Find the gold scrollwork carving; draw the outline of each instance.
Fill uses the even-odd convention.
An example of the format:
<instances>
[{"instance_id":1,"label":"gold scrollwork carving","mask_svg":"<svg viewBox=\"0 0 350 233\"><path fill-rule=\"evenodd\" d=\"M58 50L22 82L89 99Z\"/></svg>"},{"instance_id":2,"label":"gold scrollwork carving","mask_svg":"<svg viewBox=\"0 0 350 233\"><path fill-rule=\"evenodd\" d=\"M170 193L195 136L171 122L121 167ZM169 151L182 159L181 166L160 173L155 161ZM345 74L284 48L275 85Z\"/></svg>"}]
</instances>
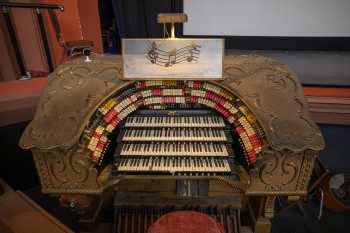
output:
<instances>
[{"instance_id":1,"label":"gold scrollwork carving","mask_svg":"<svg viewBox=\"0 0 350 233\"><path fill-rule=\"evenodd\" d=\"M294 160L293 155L285 153L277 152L271 153L265 153L263 157L267 157L261 168L259 172L259 177L262 182L267 186L272 184L276 186L280 185L282 186L290 184L295 178L297 174L298 168Z\"/></svg>"},{"instance_id":2,"label":"gold scrollwork carving","mask_svg":"<svg viewBox=\"0 0 350 233\"><path fill-rule=\"evenodd\" d=\"M263 152L262 159L258 162L256 167L250 170L250 176L251 180L250 185L245 194L252 195L275 195L279 194L286 195L304 195L307 190L306 190L313 167L313 162L315 159L315 153L312 151L301 152L281 151L275 151L271 150Z\"/></svg>"},{"instance_id":3,"label":"gold scrollwork carving","mask_svg":"<svg viewBox=\"0 0 350 233\"><path fill-rule=\"evenodd\" d=\"M229 56L225 58L224 77L223 85L236 92L249 107L261 124L272 147L277 150L282 150L287 149L293 151L302 151L307 149L320 150L324 148L324 141L317 126L311 119L303 93L303 89L294 73L289 70L287 66L276 61L262 56L252 55L247 56Z\"/></svg>"},{"instance_id":4,"label":"gold scrollwork carving","mask_svg":"<svg viewBox=\"0 0 350 233\"><path fill-rule=\"evenodd\" d=\"M90 153L84 149L75 147L65 151L59 149L45 150L41 150L37 149L33 150L34 154L34 157L41 180L42 187L44 192L59 192L63 193L67 192L71 192L75 189L77 193L85 193L91 191L96 192L100 191L100 186L97 182L97 172L86 153Z\"/></svg>"}]
</instances>

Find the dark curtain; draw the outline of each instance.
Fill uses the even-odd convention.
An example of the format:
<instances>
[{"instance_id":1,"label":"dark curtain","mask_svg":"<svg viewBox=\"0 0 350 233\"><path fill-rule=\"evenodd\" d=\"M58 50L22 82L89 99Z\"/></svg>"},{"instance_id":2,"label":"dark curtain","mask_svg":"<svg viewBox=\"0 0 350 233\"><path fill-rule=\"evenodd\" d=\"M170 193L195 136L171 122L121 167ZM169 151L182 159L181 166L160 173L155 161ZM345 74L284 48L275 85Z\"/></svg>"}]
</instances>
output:
<instances>
[{"instance_id":1,"label":"dark curtain","mask_svg":"<svg viewBox=\"0 0 350 233\"><path fill-rule=\"evenodd\" d=\"M117 37L115 31L116 27L115 26L115 18L111 0L99 0L99 10L101 26L102 36L103 45L104 53L116 53L117 47L118 47L117 42Z\"/></svg>"},{"instance_id":2,"label":"dark curtain","mask_svg":"<svg viewBox=\"0 0 350 233\"><path fill-rule=\"evenodd\" d=\"M163 37L163 25L157 24L156 20L159 13L168 13L183 12L183 0L112 0L112 3L116 21L116 31L120 38L156 38ZM182 25L177 25L176 31L177 36L182 36Z\"/></svg>"}]
</instances>

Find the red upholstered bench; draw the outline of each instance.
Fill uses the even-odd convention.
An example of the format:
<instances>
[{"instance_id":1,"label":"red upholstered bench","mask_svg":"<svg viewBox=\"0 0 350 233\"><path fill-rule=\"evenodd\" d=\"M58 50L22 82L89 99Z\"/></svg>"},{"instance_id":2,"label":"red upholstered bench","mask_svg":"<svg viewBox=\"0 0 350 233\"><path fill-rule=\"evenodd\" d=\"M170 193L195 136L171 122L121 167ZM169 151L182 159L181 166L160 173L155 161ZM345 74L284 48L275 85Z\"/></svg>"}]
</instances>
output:
<instances>
[{"instance_id":1,"label":"red upholstered bench","mask_svg":"<svg viewBox=\"0 0 350 233\"><path fill-rule=\"evenodd\" d=\"M151 225L148 229L147 233L224 233L224 227L213 218L207 215L198 212L190 211L176 211L162 216Z\"/></svg>"}]
</instances>

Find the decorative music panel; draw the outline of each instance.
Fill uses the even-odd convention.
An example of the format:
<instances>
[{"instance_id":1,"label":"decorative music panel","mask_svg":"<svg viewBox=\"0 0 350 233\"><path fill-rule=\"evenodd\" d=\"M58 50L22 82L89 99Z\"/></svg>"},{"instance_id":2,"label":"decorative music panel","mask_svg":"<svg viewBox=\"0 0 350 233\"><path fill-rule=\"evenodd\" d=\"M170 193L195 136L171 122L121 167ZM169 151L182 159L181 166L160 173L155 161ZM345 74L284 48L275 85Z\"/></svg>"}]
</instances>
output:
<instances>
[{"instance_id":1,"label":"decorative music panel","mask_svg":"<svg viewBox=\"0 0 350 233\"><path fill-rule=\"evenodd\" d=\"M137 79L198 79L199 76L202 79L221 79L222 75L224 43L224 39L151 39L123 39L122 43L123 49L123 73L124 79L128 79L132 80Z\"/></svg>"}]
</instances>

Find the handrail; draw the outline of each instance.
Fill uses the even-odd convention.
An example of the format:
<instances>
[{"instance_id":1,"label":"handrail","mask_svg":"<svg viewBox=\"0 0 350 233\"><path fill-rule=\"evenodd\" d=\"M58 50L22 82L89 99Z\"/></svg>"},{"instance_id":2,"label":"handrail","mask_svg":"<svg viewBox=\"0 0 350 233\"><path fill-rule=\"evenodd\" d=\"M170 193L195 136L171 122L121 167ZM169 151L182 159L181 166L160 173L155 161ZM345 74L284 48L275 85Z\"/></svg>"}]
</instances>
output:
<instances>
[{"instance_id":1,"label":"handrail","mask_svg":"<svg viewBox=\"0 0 350 233\"><path fill-rule=\"evenodd\" d=\"M10 2L0 2L0 7L17 8L26 8L43 9L55 9L59 10L64 11L64 6L61 4L51 4L33 3L28 3Z\"/></svg>"}]
</instances>

